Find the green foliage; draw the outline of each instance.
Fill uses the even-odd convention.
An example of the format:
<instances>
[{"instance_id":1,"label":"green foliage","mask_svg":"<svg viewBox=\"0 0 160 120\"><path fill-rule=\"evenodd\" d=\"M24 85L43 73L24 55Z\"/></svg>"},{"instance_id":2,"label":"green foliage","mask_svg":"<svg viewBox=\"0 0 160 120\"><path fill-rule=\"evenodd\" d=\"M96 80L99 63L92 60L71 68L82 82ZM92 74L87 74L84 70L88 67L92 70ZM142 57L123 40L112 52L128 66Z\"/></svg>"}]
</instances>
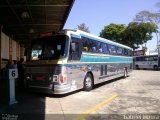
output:
<instances>
[{"instance_id":1,"label":"green foliage","mask_svg":"<svg viewBox=\"0 0 160 120\"><path fill-rule=\"evenodd\" d=\"M131 22L127 27L124 33L124 36L123 40L124 44L125 44L133 48L137 48L140 45L145 43L149 40L151 40L153 36L152 37L152 33L157 31L157 25L153 23L149 22L146 23L142 22Z\"/></svg>"},{"instance_id":2,"label":"green foliage","mask_svg":"<svg viewBox=\"0 0 160 120\"><path fill-rule=\"evenodd\" d=\"M81 23L83 24L77 25L77 29L90 33L89 27L86 26L85 23Z\"/></svg>"},{"instance_id":3,"label":"green foliage","mask_svg":"<svg viewBox=\"0 0 160 120\"><path fill-rule=\"evenodd\" d=\"M113 24L113 23L109 25L104 27L104 28L100 33L100 37L106 38L111 40L117 42L121 43L122 42L123 34L125 30L125 25L123 24Z\"/></svg>"},{"instance_id":4,"label":"green foliage","mask_svg":"<svg viewBox=\"0 0 160 120\"><path fill-rule=\"evenodd\" d=\"M142 22L132 22L127 26L126 26L122 24L111 24L109 25L104 27L104 28L100 33L100 37L101 37L112 40L113 41L121 43L129 46L135 49L140 45L147 42L147 41L152 39L152 33L157 31L157 25L153 23L149 22L146 23Z\"/></svg>"}]
</instances>

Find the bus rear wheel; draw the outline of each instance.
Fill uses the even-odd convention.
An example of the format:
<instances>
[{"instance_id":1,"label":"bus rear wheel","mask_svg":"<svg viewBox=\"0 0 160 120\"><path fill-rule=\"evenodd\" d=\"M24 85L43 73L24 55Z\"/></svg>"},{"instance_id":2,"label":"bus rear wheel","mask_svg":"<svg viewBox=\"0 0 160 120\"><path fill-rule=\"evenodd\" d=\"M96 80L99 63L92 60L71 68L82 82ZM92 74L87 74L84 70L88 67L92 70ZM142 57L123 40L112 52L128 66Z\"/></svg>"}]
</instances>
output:
<instances>
[{"instance_id":1,"label":"bus rear wheel","mask_svg":"<svg viewBox=\"0 0 160 120\"><path fill-rule=\"evenodd\" d=\"M84 89L85 91L89 91L92 90L93 86L93 79L92 75L88 73L85 77L84 80Z\"/></svg>"},{"instance_id":2,"label":"bus rear wheel","mask_svg":"<svg viewBox=\"0 0 160 120\"><path fill-rule=\"evenodd\" d=\"M139 68L139 66L137 64L136 67L137 71Z\"/></svg>"},{"instance_id":3,"label":"bus rear wheel","mask_svg":"<svg viewBox=\"0 0 160 120\"><path fill-rule=\"evenodd\" d=\"M158 70L158 66L156 64L154 67L154 70Z\"/></svg>"}]
</instances>

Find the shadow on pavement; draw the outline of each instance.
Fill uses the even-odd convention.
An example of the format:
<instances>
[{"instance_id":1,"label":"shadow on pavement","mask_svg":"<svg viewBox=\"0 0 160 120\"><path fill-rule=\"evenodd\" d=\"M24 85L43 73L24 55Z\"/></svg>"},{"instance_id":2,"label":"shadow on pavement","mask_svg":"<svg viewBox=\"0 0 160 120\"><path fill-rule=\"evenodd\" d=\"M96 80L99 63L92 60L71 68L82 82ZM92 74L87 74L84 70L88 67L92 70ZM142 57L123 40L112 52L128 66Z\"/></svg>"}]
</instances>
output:
<instances>
[{"instance_id":1,"label":"shadow on pavement","mask_svg":"<svg viewBox=\"0 0 160 120\"><path fill-rule=\"evenodd\" d=\"M119 80L123 80L125 78L121 77L119 78L117 78L106 81L95 85L94 88L95 89L96 89L104 85L112 83Z\"/></svg>"},{"instance_id":2,"label":"shadow on pavement","mask_svg":"<svg viewBox=\"0 0 160 120\"><path fill-rule=\"evenodd\" d=\"M16 90L16 100L19 102L13 105L3 104L0 105L0 119L8 120L13 119L18 120L16 119L21 120L30 120L34 119L41 120L45 120L45 96L38 94L30 93L23 90L19 91Z\"/></svg>"}]
</instances>

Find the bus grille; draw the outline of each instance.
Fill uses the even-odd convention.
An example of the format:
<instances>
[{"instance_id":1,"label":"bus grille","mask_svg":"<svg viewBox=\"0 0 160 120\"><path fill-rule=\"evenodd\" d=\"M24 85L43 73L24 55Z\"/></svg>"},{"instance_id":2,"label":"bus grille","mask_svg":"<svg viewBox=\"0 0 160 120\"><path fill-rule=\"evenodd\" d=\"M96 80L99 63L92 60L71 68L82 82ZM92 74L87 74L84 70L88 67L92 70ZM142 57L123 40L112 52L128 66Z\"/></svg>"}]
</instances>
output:
<instances>
[{"instance_id":1,"label":"bus grille","mask_svg":"<svg viewBox=\"0 0 160 120\"><path fill-rule=\"evenodd\" d=\"M42 66L39 67L35 66L37 67L33 66L31 67L27 67L26 70L28 73L42 73L55 74L60 74L61 72L62 67L60 66L48 66L50 67Z\"/></svg>"}]
</instances>

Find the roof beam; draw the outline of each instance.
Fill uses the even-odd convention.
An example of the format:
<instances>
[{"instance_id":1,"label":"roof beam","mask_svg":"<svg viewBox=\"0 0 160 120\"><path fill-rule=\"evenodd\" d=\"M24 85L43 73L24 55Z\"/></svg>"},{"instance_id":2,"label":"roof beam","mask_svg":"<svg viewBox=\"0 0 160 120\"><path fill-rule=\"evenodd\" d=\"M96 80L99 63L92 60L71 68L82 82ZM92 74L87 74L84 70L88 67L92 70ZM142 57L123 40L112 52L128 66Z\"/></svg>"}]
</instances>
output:
<instances>
[{"instance_id":1,"label":"roof beam","mask_svg":"<svg viewBox=\"0 0 160 120\"><path fill-rule=\"evenodd\" d=\"M69 7L71 5L30 5L32 4L24 5L25 4L21 5L13 5L9 4L10 7L45 7L43 6L48 7ZM0 5L0 7L8 7L8 5Z\"/></svg>"},{"instance_id":2,"label":"roof beam","mask_svg":"<svg viewBox=\"0 0 160 120\"><path fill-rule=\"evenodd\" d=\"M56 26L61 25L63 24L5 24L8 26L34 26L32 25L37 26L48 26L46 25L52 26Z\"/></svg>"}]
</instances>

